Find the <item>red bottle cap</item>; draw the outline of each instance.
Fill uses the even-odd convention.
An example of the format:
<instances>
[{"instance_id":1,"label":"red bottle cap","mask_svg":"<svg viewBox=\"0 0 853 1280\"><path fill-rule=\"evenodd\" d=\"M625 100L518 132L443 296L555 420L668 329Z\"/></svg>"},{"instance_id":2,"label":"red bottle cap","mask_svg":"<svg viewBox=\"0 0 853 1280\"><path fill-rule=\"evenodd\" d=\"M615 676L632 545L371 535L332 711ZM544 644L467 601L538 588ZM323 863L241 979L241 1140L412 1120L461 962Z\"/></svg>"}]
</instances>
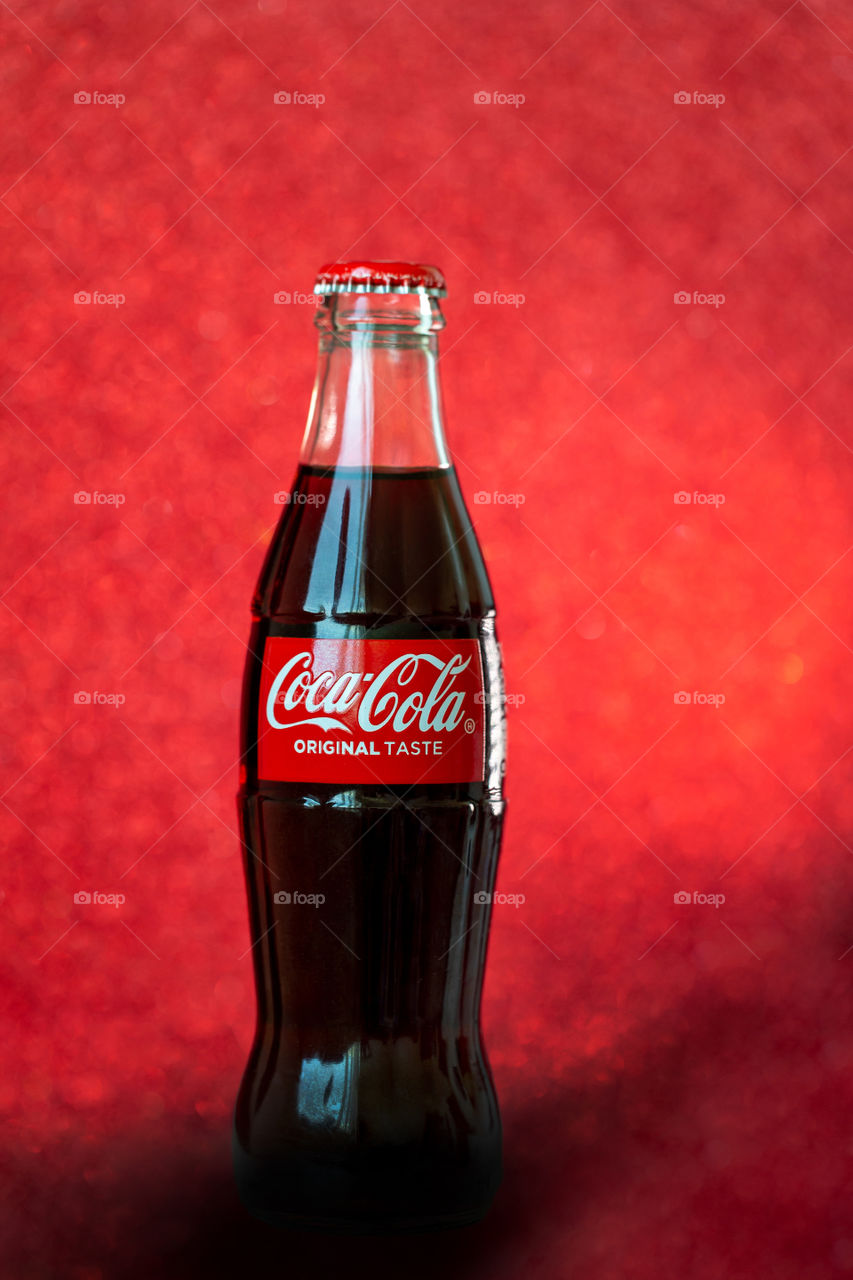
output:
<instances>
[{"instance_id":1,"label":"red bottle cap","mask_svg":"<svg viewBox=\"0 0 853 1280\"><path fill-rule=\"evenodd\" d=\"M334 293L419 293L434 297L446 297L446 284L442 273L434 266L403 262L381 261L356 261L323 265L318 273L314 288L315 294L324 295Z\"/></svg>"}]
</instances>

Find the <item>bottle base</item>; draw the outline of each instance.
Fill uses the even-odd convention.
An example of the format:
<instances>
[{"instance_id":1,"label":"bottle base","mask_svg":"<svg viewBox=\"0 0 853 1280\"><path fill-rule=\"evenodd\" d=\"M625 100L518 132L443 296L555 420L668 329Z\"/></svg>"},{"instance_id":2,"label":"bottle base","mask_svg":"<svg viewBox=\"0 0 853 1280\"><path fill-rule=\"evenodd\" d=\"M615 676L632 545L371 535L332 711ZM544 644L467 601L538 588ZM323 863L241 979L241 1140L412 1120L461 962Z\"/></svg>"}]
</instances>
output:
<instances>
[{"instance_id":1,"label":"bottle base","mask_svg":"<svg viewBox=\"0 0 853 1280\"><path fill-rule=\"evenodd\" d=\"M482 1221L488 1213L490 1206L475 1211L438 1218L413 1217L409 1219L350 1219L319 1217L305 1217L280 1211L272 1211L249 1202L245 1197L241 1196L242 1204L255 1218L281 1230L312 1232L340 1236L357 1235L361 1236L382 1235L426 1234L464 1228Z\"/></svg>"},{"instance_id":2,"label":"bottle base","mask_svg":"<svg viewBox=\"0 0 853 1280\"><path fill-rule=\"evenodd\" d=\"M280 1229L340 1235L377 1235L431 1233L463 1228L481 1221L489 1211L501 1179L500 1159L460 1177L460 1172L440 1177L437 1170L400 1170L395 1178L391 1170L348 1169L296 1157L291 1164L256 1160L235 1140L233 1149L235 1178L242 1205L256 1218Z\"/></svg>"}]
</instances>

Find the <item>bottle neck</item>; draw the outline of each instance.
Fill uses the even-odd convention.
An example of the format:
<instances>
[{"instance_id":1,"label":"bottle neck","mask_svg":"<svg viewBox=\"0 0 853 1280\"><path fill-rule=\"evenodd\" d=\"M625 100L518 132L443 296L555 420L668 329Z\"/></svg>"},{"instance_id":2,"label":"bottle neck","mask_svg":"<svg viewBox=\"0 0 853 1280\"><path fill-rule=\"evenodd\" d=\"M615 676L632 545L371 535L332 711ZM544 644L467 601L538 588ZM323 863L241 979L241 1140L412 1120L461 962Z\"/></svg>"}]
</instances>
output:
<instances>
[{"instance_id":1,"label":"bottle neck","mask_svg":"<svg viewBox=\"0 0 853 1280\"><path fill-rule=\"evenodd\" d=\"M326 295L315 319L320 332L318 368L301 454L302 464L323 468L346 467L408 470L451 466L444 435L438 367L438 333L445 324L436 300L421 294L368 294L344 293Z\"/></svg>"}]
</instances>

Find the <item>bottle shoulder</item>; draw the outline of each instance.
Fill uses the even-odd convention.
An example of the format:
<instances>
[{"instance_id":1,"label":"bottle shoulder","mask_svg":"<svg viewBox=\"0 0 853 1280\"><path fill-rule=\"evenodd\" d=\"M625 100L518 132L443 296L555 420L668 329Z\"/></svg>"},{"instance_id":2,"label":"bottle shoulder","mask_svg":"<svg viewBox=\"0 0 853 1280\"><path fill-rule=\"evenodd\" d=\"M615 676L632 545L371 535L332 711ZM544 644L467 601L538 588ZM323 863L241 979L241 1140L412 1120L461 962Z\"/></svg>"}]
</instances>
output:
<instances>
[{"instance_id":1,"label":"bottle shoulder","mask_svg":"<svg viewBox=\"0 0 853 1280\"><path fill-rule=\"evenodd\" d=\"M254 616L301 626L380 627L413 623L438 624L440 628L493 618L495 606L480 548L452 467L393 472L350 468L325 471L303 467L298 473L268 553L253 601Z\"/></svg>"}]
</instances>

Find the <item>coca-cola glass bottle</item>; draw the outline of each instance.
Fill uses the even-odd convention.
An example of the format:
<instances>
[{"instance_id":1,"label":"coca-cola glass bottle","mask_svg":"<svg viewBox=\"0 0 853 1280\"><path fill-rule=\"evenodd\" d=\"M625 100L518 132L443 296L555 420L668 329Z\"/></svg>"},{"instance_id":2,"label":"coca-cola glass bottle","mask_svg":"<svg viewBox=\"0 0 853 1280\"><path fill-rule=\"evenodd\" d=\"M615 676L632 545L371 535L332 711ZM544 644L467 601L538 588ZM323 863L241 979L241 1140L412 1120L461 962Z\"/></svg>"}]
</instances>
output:
<instances>
[{"instance_id":1,"label":"coca-cola glass bottle","mask_svg":"<svg viewBox=\"0 0 853 1280\"><path fill-rule=\"evenodd\" d=\"M243 692L240 808L258 1010L255 1038L236 1105L234 1147L238 1185L245 1204L258 1216L282 1225L356 1231L417 1230L466 1224L485 1214L501 1178L500 1114L478 1027L490 908L502 826L505 735L501 671L492 592L443 434L437 346L444 281L435 268L402 263L348 263L325 267L318 276L319 366L298 470L257 586Z\"/></svg>"}]
</instances>

